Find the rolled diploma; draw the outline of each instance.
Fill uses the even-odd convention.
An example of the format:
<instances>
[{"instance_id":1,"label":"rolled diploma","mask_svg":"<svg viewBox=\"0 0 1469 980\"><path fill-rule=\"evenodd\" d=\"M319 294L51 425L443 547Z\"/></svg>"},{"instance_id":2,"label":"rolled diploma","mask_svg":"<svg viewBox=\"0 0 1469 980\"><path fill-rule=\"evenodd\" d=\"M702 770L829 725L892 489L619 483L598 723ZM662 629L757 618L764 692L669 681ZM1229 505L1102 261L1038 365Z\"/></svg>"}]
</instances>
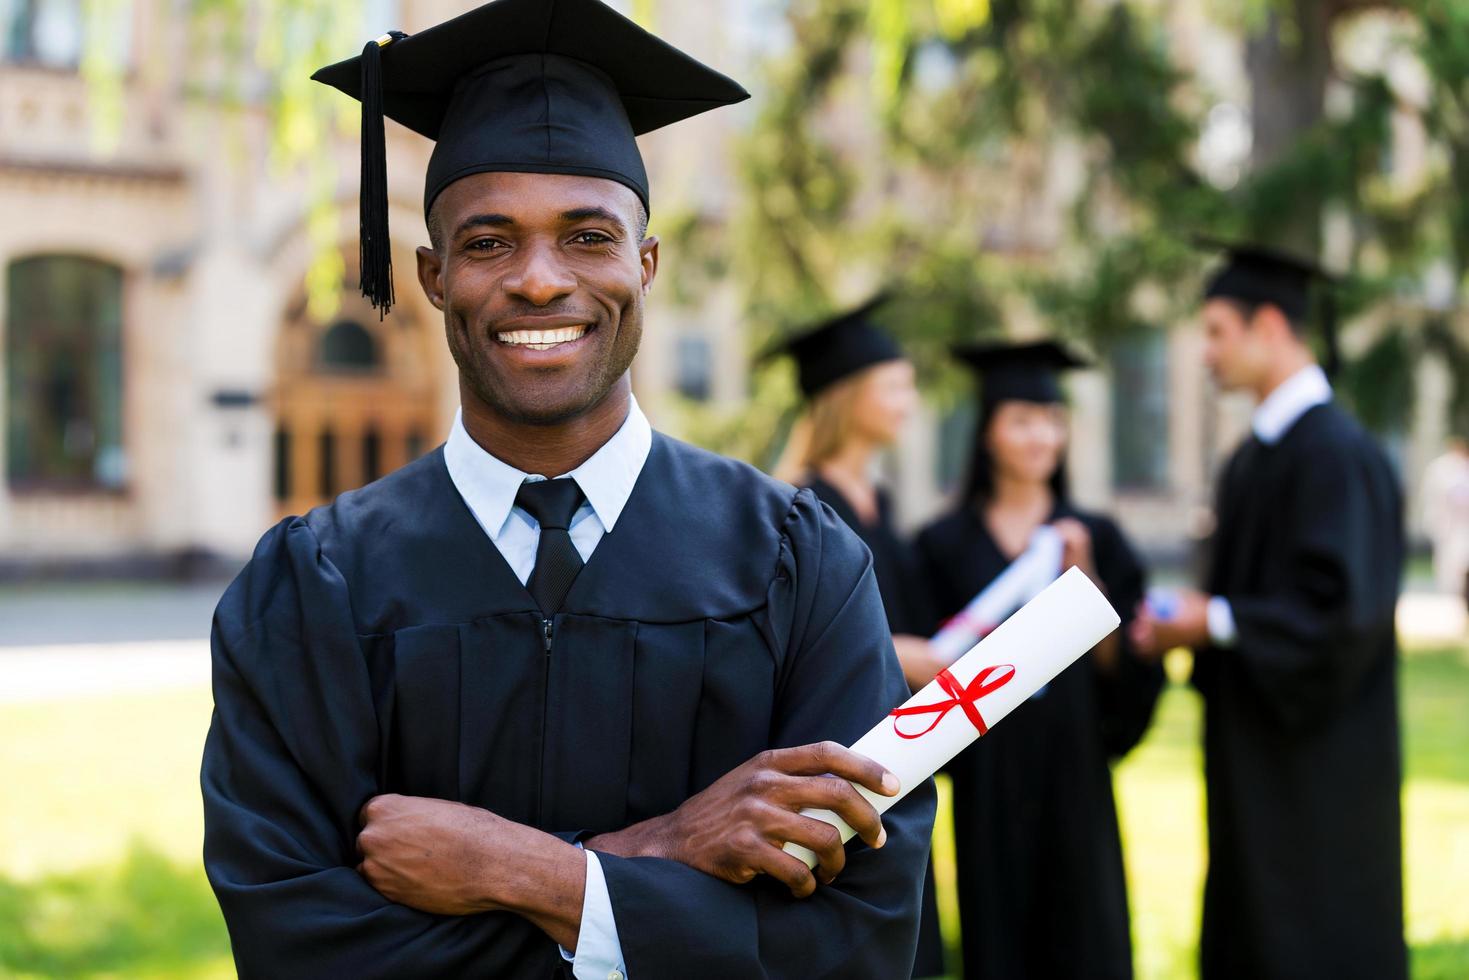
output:
<instances>
[{"instance_id":1,"label":"rolled diploma","mask_svg":"<svg viewBox=\"0 0 1469 980\"><path fill-rule=\"evenodd\" d=\"M1080 569L1073 566L950 666L947 671L965 688L987 667L1000 666L994 677L1003 676L1005 667L1014 667L1010 679L973 703L989 728L1119 627L1120 619L1106 598ZM946 712L932 730L916 738L899 737L895 723L911 734L927 727L936 714L921 714L900 718L889 714L851 747L853 751L876 761L899 778L901 790L895 798L878 795L860 786L855 787L881 815L982 734L960 706ZM903 707L943 704L951 698L936 679L908 700ZM837 826L845 843L856 833L837 814L825 809L807 809L802 814ZM815 868L816 854L801 845L786 843L783 849Z\"/></svg>"},{"instance_id":2,"label":"rolled diploma","mask_svg":"<svg viewBox=\"0 0 1469 980\"><path fill-rule=\"evenodd\" d=\"M931 638L930 643L936 655L947 662L954 662L1015 611L1059 576L1064 543L1054 527L1043 525L1035 530L1024 552L1018 557Z\"/></svg>"}]
</instances>

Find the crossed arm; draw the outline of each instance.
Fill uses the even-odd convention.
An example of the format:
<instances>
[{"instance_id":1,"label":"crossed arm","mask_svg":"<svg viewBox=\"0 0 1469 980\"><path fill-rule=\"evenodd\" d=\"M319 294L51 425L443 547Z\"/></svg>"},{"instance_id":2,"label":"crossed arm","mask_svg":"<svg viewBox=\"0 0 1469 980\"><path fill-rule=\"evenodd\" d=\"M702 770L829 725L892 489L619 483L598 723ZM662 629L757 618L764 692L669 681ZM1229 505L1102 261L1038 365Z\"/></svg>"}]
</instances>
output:
<instances>
[{"instance_id":1,"label":"crossed arm","mask_svg":"<svg viewBox=\"0 0 1469 980\"><path fill-rule=\"evenodd\" d=\"M676 811L585 842L589 849L623 857L667 858L736 885L768 873L801 899L834 880L845 865L846 853L838 832L829 824L800 815L802 808L824 808L840 814L869 846L881 847L887 838L879 816L848 779L882 795L896 795L899 782L879 765L831 741L763 752L686 801ZM361 809L357 870L381 895L399 904L438 915L465 915L504 910L524 917L563 948L575 951L580 926L586 859L581 850L559 838L503 818L487 810L453 802L388 794L374 797ZM806 846L819 856L815 871L781 849L788 840Z\"/></svg>"},{"instance_id":2,"label":"crossed arm","mask_svg":"<svg viewBox=\"0 0 1469 980\"><path fill-rule=\"evenodd\" d=\"M295 519L272 530L217 610L213 645L216 710L204 754L205 866L230 930L238 970L243 977L458 975L548 975L578 938L587 857L564 840L477 809L437 800L382 796L382 723L344 580L305 523ZM827 825L798 816L806 806L835 810L873 846L884 838L883 824L845 780L883 793L882 770L821 739L855 737L902 698L902 676L887 644L882 609L865 549L804 497L798 496L781 576L770 587L771 644L786 653L770 744L777 747L736 768L669 814L590 841L618 917L618 937L630 974L652 976L697 972L708 980L729 976L895 976L911 964L916 909L933 806L932 787L920 786L884 816L890 837L881 853L854 843L847 855ZM786 840L804 844L822 856L814 875L780 851Z\"/></svg>"}]
</instances>

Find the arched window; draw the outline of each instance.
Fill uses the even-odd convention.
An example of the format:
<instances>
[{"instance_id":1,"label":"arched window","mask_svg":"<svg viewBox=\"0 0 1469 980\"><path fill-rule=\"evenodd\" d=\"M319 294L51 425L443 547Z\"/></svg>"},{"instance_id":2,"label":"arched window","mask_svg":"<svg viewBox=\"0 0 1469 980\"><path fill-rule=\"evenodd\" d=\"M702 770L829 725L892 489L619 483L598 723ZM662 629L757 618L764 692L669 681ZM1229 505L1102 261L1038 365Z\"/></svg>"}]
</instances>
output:
<instances>
[{"instance_id":1,"label":"arched window","mask_svg":"<svg viewBox=\"0 0 1469 980\"><path fill-rule=\"evenodd\" d=\"M14 489L119 489L128 477L122 441L122 273L116 266L77 256L39 256L16 261L7 270L5 337L6 393L6 469L8 482Z\"/></svg>"},{"instance_id":2,"label":"arched window","mask_svg":"<svg viewBox=\"0 0 1469 980\"><path fill-rule=\"evenodd\" d=\"M351 320L339 320L322 334L319 350L318 362L322 370L356 372L375 370L379 364L378 344L372 334L360 324Z\"/></svg>"}]
</instances>

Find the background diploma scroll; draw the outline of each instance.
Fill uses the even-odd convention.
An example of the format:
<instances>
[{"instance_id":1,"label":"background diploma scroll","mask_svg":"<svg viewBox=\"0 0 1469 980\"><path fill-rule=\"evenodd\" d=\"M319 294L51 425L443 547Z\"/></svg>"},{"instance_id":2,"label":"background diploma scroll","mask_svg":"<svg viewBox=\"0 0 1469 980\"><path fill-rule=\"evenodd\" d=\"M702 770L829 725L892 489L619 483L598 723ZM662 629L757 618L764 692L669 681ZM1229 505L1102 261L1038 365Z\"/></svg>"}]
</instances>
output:
<instances>
[{"instance_id":1,"label":"background diploma scroll","mask_svg":"<svg viewBox=\"0 0 1469 980\"><path fill-rule=\"evenodd\" d=\"M1119 626L1120 619L1102 592L1076 567L1070 568L915 695L884 718L850 748L878 762L898 777L902 788L898 797L884 797L855 787L881 814L998 722ZM802 814L833 824L846 842L855 832L831 810L811 809ZM788 842L783 849L814 867L817 862L813 851Z\"/></svg>"},{"instance_id":2,"label":"background diploma scroll","mask_svg":"<svg viewBox=\"0 0 1469 980\"><path fill-rule=\"evenodd\" d=\"M952 663L969 650L1007 618L1055 580L1060 575L1064 542L1053 526L1041 525L1032 535L1025 551L958 613L949 619L930 641L933 652L945 662Z\"/></svg>"}]
</instances>

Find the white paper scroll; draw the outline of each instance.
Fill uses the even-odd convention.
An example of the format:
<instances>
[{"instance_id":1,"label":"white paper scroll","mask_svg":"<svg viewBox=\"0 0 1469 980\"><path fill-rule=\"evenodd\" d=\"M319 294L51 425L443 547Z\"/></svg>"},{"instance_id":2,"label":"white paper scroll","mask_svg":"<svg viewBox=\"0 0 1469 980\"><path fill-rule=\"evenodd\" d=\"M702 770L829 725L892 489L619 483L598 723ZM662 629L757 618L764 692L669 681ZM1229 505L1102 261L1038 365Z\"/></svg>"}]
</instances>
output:
<instances>
[{"instance_id":1,"label":"white paper scroll","mask_svg":"<svg viewBox=\"0 0 1469 980\"><path fill-rule=\"evenodd\" d=\"M879 763L900 779L901 791L897 797L884 797L855 787L881 814L923 781L1117 628L1121 620L1100 590L1077 567L1072 567L1011 616L933 681L879 723L850 748ZM832 811L812 809L802 814L836 825L846 842L855 832ZM784 849L813 867L817 862L813 851L788 842Z\"/></svg>"},{"instance_id":2,"label":"white paper scroll","mask_svg":"<svg viewBox=\"0 0 1469 980\"><path fill-rule=\"evenodd\" d=\"M1053 526L1041 525L1033 533L1025 551L1016 559L931 638L930 644L936 655L946 662L954 662L1013 613L1054 581L1060 573L1063 550L1063 539Z\"/></svg>"}]
</instances>

